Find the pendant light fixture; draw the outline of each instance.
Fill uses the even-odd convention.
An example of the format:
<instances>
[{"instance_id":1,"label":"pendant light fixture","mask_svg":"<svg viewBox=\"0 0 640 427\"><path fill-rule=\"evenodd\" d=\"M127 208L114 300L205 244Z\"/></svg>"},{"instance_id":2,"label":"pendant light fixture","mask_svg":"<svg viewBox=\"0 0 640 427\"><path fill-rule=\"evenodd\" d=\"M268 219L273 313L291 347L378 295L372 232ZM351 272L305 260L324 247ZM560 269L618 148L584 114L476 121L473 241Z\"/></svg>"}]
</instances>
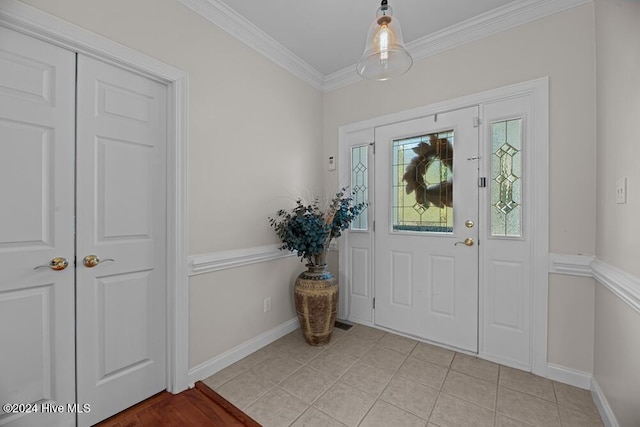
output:
<instances>
[{"instance_id":1,"label":"pendant light fixture","mask_svg":"<svg viewBox=\"0 0 640 427\"><path fill-rule=\"evenodd\" d=\"M397 19L392 16L392 10L386 0L382 0L381 5L376 12L376 18L370 27L364 52L356 66L357 73L367 79L383 81L395 76L401 75L410 69L413 63L412 57L404 46L400 25Z\"/></svg>"}]
</instances>

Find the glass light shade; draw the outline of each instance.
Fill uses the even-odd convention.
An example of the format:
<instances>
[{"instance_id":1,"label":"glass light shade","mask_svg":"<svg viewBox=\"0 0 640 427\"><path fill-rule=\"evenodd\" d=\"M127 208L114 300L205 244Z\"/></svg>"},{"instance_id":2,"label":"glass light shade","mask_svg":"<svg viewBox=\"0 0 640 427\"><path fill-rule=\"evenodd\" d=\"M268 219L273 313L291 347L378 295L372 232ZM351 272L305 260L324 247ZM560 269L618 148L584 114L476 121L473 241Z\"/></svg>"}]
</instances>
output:
<instances>
[{"instance_id":1,"label":"glass light shade","mask_svg":"<svg viewBox=\"0 0 640 427\"><path fill-rule=\"evenodd\" d=\"M392 10L384 0L377 12L376 18L370 27L364 52L356 66L357 73L363 77L369 79L382 81L403 74L411 68L413 61L411 56L404 46L400 25L397 19L392 16Z\"/></svg>"}]
</instances>

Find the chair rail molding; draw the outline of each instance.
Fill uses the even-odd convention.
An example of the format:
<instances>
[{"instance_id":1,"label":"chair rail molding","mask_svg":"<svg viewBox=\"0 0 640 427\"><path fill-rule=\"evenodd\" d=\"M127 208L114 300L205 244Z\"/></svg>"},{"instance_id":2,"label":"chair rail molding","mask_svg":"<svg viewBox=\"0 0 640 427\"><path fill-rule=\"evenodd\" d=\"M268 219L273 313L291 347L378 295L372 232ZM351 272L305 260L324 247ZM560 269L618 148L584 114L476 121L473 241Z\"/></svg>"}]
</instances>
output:
<instances>
[{"instance_id":1,"label":"chair rail molding","mask_svg":"<svg viewBox=\"0 0 640 427\"><path fill-rule=\"evenodd\" d=\"M549 257L549 273L588 277L592 277L599 283L608 289L623 301L640 313L640 279L631 274L608 263L594 256L574 255L552 253Z\"/></svg>"},{"instance_id":2,"label":"chair rail molding","mask_svg":"<svg viewBox=\"0 0 640 427\"><path fill-rule=\"evenodd\" d=\"M591 263L594 261L595 257L586 255L574 255L550 253L549 260L549 273L561 274L588 277L592 277Z\"/></svg>"},{"instance_id":3,"label":"chair rail molding","mask_svg":"<svg viewBox=\"0 0 640 427\"><path fill-rule=\"evenodd\" d=\"M273 245L261 246L235 250L226 250L190 256L188 261L189 271L189 276L209 273L230 268L240 267L256 263L268 261L295 256L296 254L288 251L280 250L280 245Z\"/></svg>"},{"instance_id":4,"label":"chair rail molding","mask_svg":"<svg viewBox=\"0 0 640 427\"><path fill-rule=\"evenodd\" d=\"M640 313L640 279L599 259L595 259L591 264L592 272L594 278L630 306Z\"/></svg>"}]
</instances>

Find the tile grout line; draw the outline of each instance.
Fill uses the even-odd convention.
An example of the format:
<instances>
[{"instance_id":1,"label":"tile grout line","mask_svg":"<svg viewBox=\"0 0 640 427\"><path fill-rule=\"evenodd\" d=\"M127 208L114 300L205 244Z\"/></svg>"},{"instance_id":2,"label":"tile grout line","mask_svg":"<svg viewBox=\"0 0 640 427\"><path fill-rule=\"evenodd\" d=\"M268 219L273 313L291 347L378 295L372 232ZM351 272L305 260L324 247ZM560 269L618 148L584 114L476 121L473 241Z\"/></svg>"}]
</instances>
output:
<instances>
[{"instance_id":1,"label":"tile grout line","mask_svg":"<svg viewBox=\"0 0 640 427\"><path fill-rule=\"evenodd\" d=\"M457 355L473 357L450 349L445 349L454 352L446 368L446 372L438 389L409 377L399 374L402 367L411 357L436 366L445 367L441 364L436 363L432 360L438 360L440 355L436 354L436 359L430 358L429 353L420 353L424 358L415 356L414 354L422 341L406 338L415 342L406 353L395 348L406 348L396 341L397 346L392 348L393 340L383 345L381 342L385 336L395 336L392 332L382 331L377 337L369 331L367 325L356 325L352 329L343 333L336 339L316 353L307 357L305 352L289 347L295 343L299 334L286 336L281 338L290 337L268 351L257 363L246 365L238 365L240 369L237 373L216 386L216 390L248 372L252 372L256 375L255 370L257 366L276 355L288 358L301 365L276 382L268 381L273 385L246 405L247 409L270 392L277 389L294 397L304 403L305 407L300 414L295 417L288 426L293 425L312 408L333 420L343 423L333 416L314 406L327 392L339 382L360 391L373 398L372 403L354 425L360 426L371 412L374 406L380 401L423 420L424 418L410 410L396 405L383 399L383 394L388 390L391 383L394 379L407 379L437 392L433 403L426 419L427 426L430 422L435 425L432 420L435 410L444 395L455 398L479 408L489 409L483 405L449 393L444 392L445 385L452 375L452 371L458 374L467 375L476 380L486 383L491 383L487 379L453 368ZM323 391L309 403L304 401L283 388L283 383L304 368L320 373L328 377L334 377L330 373L310 365L315 359L330 351L338 355L348 356L354 361L346 366L344 371L331 380L325 388L323 385ZM498 417L517 420L499 411L499 396L501 389L503 392L514 391L543 402L553 404L561 427L567 422L561 414L560 407L579 413L600 418L596 411L593 415L591 410L581 408L582 402L571 395L570 399L566 399L566 405L561 405L558 398L558 386L555 381L551 381L554 402L535 394L539 389L526 387L519 389L520 383L516 382L506 386L500 383L505 379L506 367L497 363L498 369L495 385L495 398L493 402L493 426L498 426ZM390 376L376 395L371 394L367 391L343 381L346 375L359 363L365 364L365 372L367 371L366 366L371 366L388 372ZM379 367L385 364L373 364L365 360L376 348L396 353L403 356L395 369L390 370L386 367ZM369 343L365 350L358 350L359 354L357 357L347 351L333 350L334 346L342 342L346 342L351 338L362 343ZM368 358L372 360L387 360L386 358ZM430 343L424 343L432 346L439 347ZM388 360L395 361L394 356ZM468 369L461 364L460 368ZM295 353L298 357L290 355ZM357 333L361 329L363 333Z\"/></svg>"},{"instance_id":2,"label":"tile grout line","mask_svg":"<svg viewBox=\"0 0 640 427\"><path fill-rule=\"evenodd\" d=\"M297 422L307 411L312 408L324 414L330 418L342 424L341 422L320 409L314 406L314 405L331 387L340 381L340 380L348 371L359 359L356 359L345 371L342 375L339 375L334 381L309 404L307 404L307 408L297 417L288 425L291 426ZM303 366L299 368L306 367L313 370L313 371L320 372L326 375L327 374L309 365L310 362L314 360L322 354L331 349L333 345L342 340L348 335L350 331L347 331L338 338L332 343L328 345L320 352L316 355L305 362L304 362ZM283 381L293 375L293 373L282 380Z\"/></svg>"},{"instance_id":3,"label":"tile grout line","mask_svg":"<svg viewBox=\"0 0 640 427\"><path fill-rule=\"evenodd\" d=\"M415 348L417 344L412 347L410 352L406 355L404 357L399 365L395 370L383 388L374 401L370 408L366 412L358 423L358 427L360 425L371 411L377 402L381 400L381 396L388 387L390 383L397 374L401 367L405 362L411 354ZM368 351L370 351L375 345L381 341L382 337L388 334L386 331ZM384 402L396 407L396 406L390 403L383 400ZM394 351L393 349L389 349L387 350ZM387 349L386 346L382 348ZM364 354L359 360L361 360ZM402 409L401 407L397 409ZM396 353L403 354L398 352Z\"/></svg>"}]
</instances>

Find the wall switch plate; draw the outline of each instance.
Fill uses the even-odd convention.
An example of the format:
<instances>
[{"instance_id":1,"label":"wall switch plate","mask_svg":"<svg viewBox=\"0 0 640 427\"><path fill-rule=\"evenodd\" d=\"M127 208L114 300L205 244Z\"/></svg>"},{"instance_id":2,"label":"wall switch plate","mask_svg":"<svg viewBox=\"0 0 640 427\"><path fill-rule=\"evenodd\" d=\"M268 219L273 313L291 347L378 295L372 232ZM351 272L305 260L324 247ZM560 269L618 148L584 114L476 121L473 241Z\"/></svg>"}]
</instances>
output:
<instances>
[{"instance_id":1,"label":"wall switch plate","mask_svg":"<svg viewBox=\"0 0 640 427\"><path fill-rule=\"evenodd\" d=\"M336 167L335 160L334 156L330 156L328 160L328 170L331 171L336 170Z\"/></svg>"},{"instance_id":2,"label":"wall switch plate","mask_svg":"<svg viewBox=\"0 0 640 427\"><path fill-rule=\"evenodd\" d=\"M616 203L619 204L623 204L627 203L627 178L625 177L626 178L621 178L616 181Z\"/></svg>"},{"instance_id":3,"label":"wall switch plate","mask_svg":"<svg viewBox=\"0 0 640 427\"><path fill-rule=\"evenodd\" d=\"M264 299L264 311L265 313L271 311L272 307L271 297L268 297Z\"/></svg>"}]
</instances>

